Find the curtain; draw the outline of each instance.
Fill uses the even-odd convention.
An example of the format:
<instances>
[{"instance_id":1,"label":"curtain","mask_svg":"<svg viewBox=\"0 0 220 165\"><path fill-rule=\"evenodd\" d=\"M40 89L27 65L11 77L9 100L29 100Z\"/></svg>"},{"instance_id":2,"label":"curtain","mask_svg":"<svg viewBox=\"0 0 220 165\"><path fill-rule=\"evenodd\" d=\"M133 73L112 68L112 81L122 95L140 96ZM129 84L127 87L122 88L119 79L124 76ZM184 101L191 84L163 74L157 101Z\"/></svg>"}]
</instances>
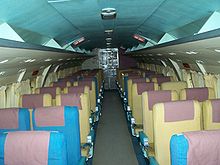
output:
<instances>
[{"instance_id":1,"label":"curtain","mask_svg":"<svg viewBox=\"0 0 220 165\"><path fill-rule=\"evenodd\" d=\"M6 108L6 88L8 87L4 86L1 86L0 89L0 108Z\"/></svg>"}]
</instances>

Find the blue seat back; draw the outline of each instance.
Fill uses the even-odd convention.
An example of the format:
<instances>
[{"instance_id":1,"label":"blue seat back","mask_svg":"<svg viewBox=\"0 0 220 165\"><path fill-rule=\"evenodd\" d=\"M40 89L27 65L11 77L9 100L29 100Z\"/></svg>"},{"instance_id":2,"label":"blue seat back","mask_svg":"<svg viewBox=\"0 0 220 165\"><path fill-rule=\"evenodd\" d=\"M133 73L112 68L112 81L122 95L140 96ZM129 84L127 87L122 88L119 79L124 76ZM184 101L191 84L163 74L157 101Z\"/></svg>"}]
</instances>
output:
<instances>
[{"instance_id":1,"label":"blue seat back","mask_svg":"<svg viewBox=\"0 0 220 165\"><path fill-rule=\"evenodd\" d=\"M174 165L187 165L187 153L189 145L187 140L183 134L179 134L179 135L176 134L171 137L170 144L171 164Z\"/></svg>"},{"instance_id":2,"label":"blue seat back","mask_svg":"<svg viewBox=\"0 0 220 165\"><path fill-rule=\"evenodd\" d=\"M26 108L8 108L4 109L1 109L0 112L0 133L14 131L23 131L30 130L30 114L28 109Z\"/></svg>"},{"instance_id":3,"label":"blue seat back","mask_svg":"<svg viewBox=\"0 0 220 165\"><path fill-rule=\"evenodd\" d=\"M52 107L38 108L34 110L32 115L33 125L33 129L36 130L56 131L63 133L66 139L67 145L67 160L68 164L77 164L81 157L80 142L79 118L78 108L77 107L65 106L59 106L57 107ZM63 109L63 111L64 125L58 125L55 123L54 125L50 123L50 125L42 125L42 124L39 126L36 121L37 117L36 118L36 113L40 113L38 112L40 111L45 114L41 116L43 122L44 121L53 122L56 117L57 119L60 115L57 113L59 108ZM58 114L59 116L56 115Z\"/></svg>"}]
</instances>

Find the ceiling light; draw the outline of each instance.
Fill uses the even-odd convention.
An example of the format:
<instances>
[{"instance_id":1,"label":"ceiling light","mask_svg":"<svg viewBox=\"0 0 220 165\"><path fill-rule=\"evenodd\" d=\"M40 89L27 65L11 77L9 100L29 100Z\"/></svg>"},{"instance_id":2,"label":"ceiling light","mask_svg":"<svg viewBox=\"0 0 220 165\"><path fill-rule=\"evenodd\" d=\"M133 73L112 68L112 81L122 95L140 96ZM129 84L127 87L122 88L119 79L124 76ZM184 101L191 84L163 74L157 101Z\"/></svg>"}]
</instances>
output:
<instances>
[{"instance_id":1,"label":"ceiling light","mask_svg":"<svg viewBox=\"0 0 220 165\"><path fill-rule=\"evenodd\" d=\"M0 65L1 64L8 62L10 60L2 60L4 61L0 61Z\"/></svg>"},{"instance_id":2,"label":"ceiling light","mask_svg":"<svg viewBox=\"0 0 220 165\"><path fill-rule=\"evenodd\" d=\"M177 54L173 52L171 52L167 54L171 55L175 55Z\"/></svg>"},{"instance_id":3,"label":"ceiling light","mask_svg":"<svg viewBox=\"0 0 220 165\"><path fill-rule=\"evenodd\" d=\"M101 12L101 18L104 20L115 19L116 17L116 9L114 8L103 8Z\"/></svg>"},{"instance_id":4,"label":"ceiling light","mask_svg":"<svg viewBox=\"0 0 220 165\"><path fill-rule=\"evenodd\" d=\"M72 59L70 58L67 59L68 61Z\"/></svg>"},{"instance_id":5,"label":"ceiling light","mask_svg":"<svg viewBox=\"0 0 220 165\"><path fill-rule=\"evenodd\" d=\"M17 72L20 73L25 72L26 71L25 67L24 69L21 69Z\"/></svg>"},{"instance_id":6,"label":"ceiling light","mask_svg":"<svg viewBox=\"0 0 220 165\"><path fill-rule=\"evenodd\" d=\"M220 49L216 49L213 51L220 53Z\"/></svg>"},{"instance_id":7,"label":"ceiling light","mask_svg":"<svg viewBox=\"0 0 220 165\"><path fill-rule=\"evenodd\" d=\"M31 62L29 63L36 61L36 59L28 59L23 61L26 63Z\"/></svg>"},{"instance_id":8,"label":"ceiling light","mask_svg":"<svg viewBox=\"0 0 220 165\"><path fill-rule=\"evenodd\" d=\"M162 54L158 53L157 56L162 56Z\"/></svg>"},{"instance_id":9,"label":"ceiling light","mask_svg":"<svg viewBox=\"0 0 220 165\"><path fill-rule=\"evenodd\" d=\"M46 59L43 61L47 62L52 61L52 59Z\"/></svg>"},{"instance_id":10,"label":"ceiling light","mask_svg":"<svg viewBox=\"0 0 220 165\"><path fill-rule=\"evenodd\" d=\"M193 54L197 54L199 52L190 51L188 51L185 53L190 55Z\"/></svg>"},{"instance_id":11,"label":"ceiling light","mask_svg":"<svg viewBox=\"0 0 220 165\"><path fill-rule=\"evenodd\" d=\"M37 60L35 59L31 59L30 62L31 63Z\"/></svg>"},{"instance_id":12,"label":"ceiling light","mask_svg":"<svg viewBox=\"0 0 220 165\"><path fill-rule=\"evenodd\" d=\"M201 60L196 60L196 63L200 63L203 64L205 62Z\"/></svg>"},{"instance_id":13,"label":"ceiling light","mask_svg":"<svg viewBox=\"0 0 220 165\"><path fill-rule=\"evenodd\" d=\"M113 33L113 29L108 29L104 31L106 32L104 33Z\"/></svg>"},{"instance_id":14,"label":"ceiling light","mask_svg":"<svg viewBox=\"0 0 220 165\"><path fill-rule=\"evenodd\" d=\"M0 74L0 75L4 75L5 73L5 71L1 71Z\"/></svg>"},{"instance_id":15,"label":"ceiling light","mask_svg":"<svg viewBox=\"0 0 220 165\"><path fill-rule=\"evenodd\" d=\"M64 59L58 59L58 61L62 61Z\"/></svg>"},{"instance_id":16,"label":"ceiling light","mask_svg":"<svg viewBox=\"0 0 220 165\"><path fill-rule=\"evenodd\" d=\"M150 56L154 56L152 54L148 54Z\"/></svg>"},{"instance_id":17,"label":"ceiling light","mask_svg":"<svg viewBox=\"0 0 220 165\"><path fill-rule=\"evenodd\" d=\"M112 38L108 37L109 38L106 38L107 43L108 42L112 41Z\"/></svg>"},{"instance_id":18,"label":"ceiling light","mask_svg":"<svg viewBox=\"0 0 220 165\"><path fill-rule=\"evenodd\" d=\"M106 43L106 45L111 45L111 43Z\"/></svg>"},{"instance_id":19,"label":"ceiling light","mask_svg":"<svg viewBox=\"0 0 220 165\"><path fill-rule=\"evenodd\" d=\"M29 61L32 59L27 59L29 60L24 60L25 63L31 62Z\"/></svg>"}]
</instances>

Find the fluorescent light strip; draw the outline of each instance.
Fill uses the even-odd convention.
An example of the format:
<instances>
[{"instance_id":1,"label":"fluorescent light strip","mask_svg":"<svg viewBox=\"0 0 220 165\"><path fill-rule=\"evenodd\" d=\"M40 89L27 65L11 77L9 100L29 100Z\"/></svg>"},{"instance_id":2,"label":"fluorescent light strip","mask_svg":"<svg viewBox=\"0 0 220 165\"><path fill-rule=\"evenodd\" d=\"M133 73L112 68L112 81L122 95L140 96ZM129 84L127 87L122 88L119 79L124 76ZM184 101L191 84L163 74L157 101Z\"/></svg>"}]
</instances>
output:
<instances>
[{"instance_id":1,"label":"fluorescent light strip","mask_svg":"<svg viewBox=\"0 0 220 165\"><path fill-rule=\"evenodd\" d=\"M193 54L197 54L199 52L190 51L188 51L185 53L190 55Z\"/></svg>"},{"instance_id":2,"label":"fluorescent light strip","mask_svg":"<svg viewBox=\"0 0 220 165\"><path fill-rule=\"evenodd\" d=\"M52 61L52 59L46 59L43 61L47 62Z\"/></svg>"},{"instance_id":3,"label":"fluorescent light strip","mask_svg":"<svg viewBox=\"0 0 220 165\"><path fill-rule=\"evenodd\" d=\"M167 54L171 55L175 55L177 54L173 52L171 52Z\"/></svg>"},{"instance_id":4,"label":"fluorescent light strip","mask_svg":"<svg viewBox=\"0 0 220 165\"><path fill-rule=\"evenodd\" d=\"M114 31L112 29L109 29L105 30L105 33L112 33Z\"/></svg>"},{"instance_id":5,"label":"fluorescent light strip","mask_svg":"<svg viewBox=\"0 0 220 165\"><path fill-rule=\"evenodd\" d=\"M213 51L220 53L220 49L216 49Z\"/></svg>"},{"instance_id":6,"label":"fluorescent light strip","mask_svg":"<svg viewBox=\"0 0 220 165\"><path fill-rule=\"evenodd\" d=\"M1 71L0 74L0 75L4 75L5 73L5 71Z\"/></svg>"},{"instance_id":7,"label":"fluorescent light strip","mask_svg":"<svg viewBox=\"0 0 220 165\"><path fill-rule=\"evenodd\" d=\"M0 65L1 64L8 62L10 60L2 60L4 61L0 61Z\"/></svg>"}]
</instances>

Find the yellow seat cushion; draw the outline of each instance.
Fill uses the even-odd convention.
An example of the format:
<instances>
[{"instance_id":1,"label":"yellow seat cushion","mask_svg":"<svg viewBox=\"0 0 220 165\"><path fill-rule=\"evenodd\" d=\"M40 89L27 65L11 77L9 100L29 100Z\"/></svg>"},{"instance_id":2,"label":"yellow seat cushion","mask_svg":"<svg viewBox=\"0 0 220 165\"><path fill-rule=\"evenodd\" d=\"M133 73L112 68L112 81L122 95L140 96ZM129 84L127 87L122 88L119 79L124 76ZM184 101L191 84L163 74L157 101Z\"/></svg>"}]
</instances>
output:
<instances>
[{"instance_id":1,"label":"yellow seat cushion","mask_svg":"<svg viewBox=\"0 0 220 165\"><path fill-rule=\"evenodd\" d=\"M220 99L216 99L212 100L208 100L204 102L203 103L203 118L204 130L213 130L220 129L220 115L219 117L220 111Z\"/></svg>"},{"instance_id":2,"label":"yellow seat cushion","mask_svg":"<svg viewBox=\"0 0 220 165\"><path fill-rule=\"evenodd\" d=\"M154 142L153 131L153 105L157 103L168 101L174 101L178 100L178 95L176 91L150 91L142 93L142 107L143 125L143 129L144 133L148 136L149 140L149 143L153 143Z\"/></svg>"},{"instance_id":3,"label":"yellow seat cushion","mask_svg":"<svg viewBox=\"0 0 220 165\"><path fill-rule=\"evenodd\" d=\"M191 131L196 131L201 130L200 120L201 114L201 109L200 105L198 101L188 100L190 101L180 101L161 103L155 104L153 108L153 117L154 137L155 157L157 161L160 165L169 165L171 164L170 159L170 140L172 135L184 132Z\"/></svg>"},{"instance_id":4,"label":"yellow seat cushion","mask_svg":"<svg viewBox=\"0 0 220 165\"><path fill-rule=\"evenodd\" d=\"M89 99L88 94L82 93L84 94L80 94L81 109L79 109L79 114L80 130L80 137L81 143L86 143L87 141L87 137L90 131L90 125L89 120L90 114L89 103ZM62 104L62 98L61 100L62 95L57 95L56 98L56 105L59 106L66 106ZM65 94L63 95L67 95L69 94ZM70 106L72 106L71 104Z\"/></svg>"}]
</instances>

